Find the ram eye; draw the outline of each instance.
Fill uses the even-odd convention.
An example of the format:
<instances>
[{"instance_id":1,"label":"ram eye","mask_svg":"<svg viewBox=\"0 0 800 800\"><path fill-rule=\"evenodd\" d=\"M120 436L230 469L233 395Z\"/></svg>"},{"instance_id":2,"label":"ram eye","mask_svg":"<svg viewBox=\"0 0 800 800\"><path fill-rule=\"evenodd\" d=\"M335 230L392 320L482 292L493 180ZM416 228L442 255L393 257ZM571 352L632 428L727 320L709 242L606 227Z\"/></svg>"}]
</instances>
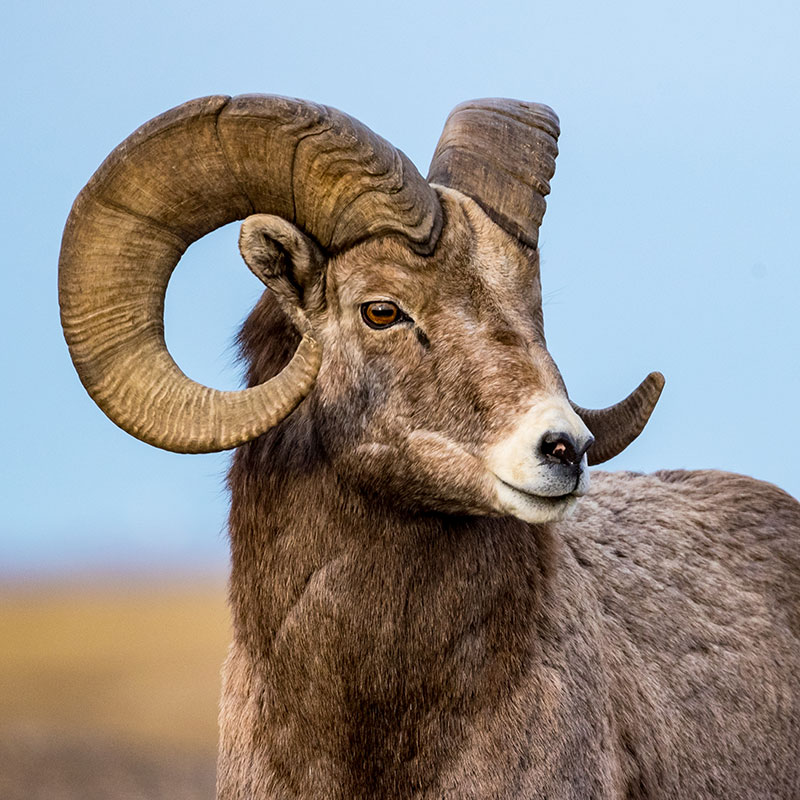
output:
<instances>
[{"instance_id":1,"label":"ram eye","mask_svg":"<svg viewBox=\"0 0 800 800\"><path fill-rule=\"evenodd\" d=\"M386 328L391 326L398 322L408 318L400 308L395 303L387 301L379 301L361 304L361 310L362 318L368 326L375 329Z\"/></svg>"}]
</instances>

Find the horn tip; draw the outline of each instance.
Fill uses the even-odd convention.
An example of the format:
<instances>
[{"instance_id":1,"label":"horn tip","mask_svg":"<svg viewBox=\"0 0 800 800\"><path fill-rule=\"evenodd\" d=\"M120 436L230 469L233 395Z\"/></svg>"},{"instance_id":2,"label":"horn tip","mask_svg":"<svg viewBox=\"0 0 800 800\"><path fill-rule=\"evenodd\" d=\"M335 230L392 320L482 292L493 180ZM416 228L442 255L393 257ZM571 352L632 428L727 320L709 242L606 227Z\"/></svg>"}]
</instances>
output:
<instances>
[{"instance_id":1,"label":"horn tip","mask_svg":"<svg viewBox=\"0 0 800 800\"><path fill-rule=\"evenodd\" d=\"M646 377L641 386L641 390L647 394L651 413L661 396L666 382L664 375L659 371L653 371Z\"/></svg>"}]
</instances>

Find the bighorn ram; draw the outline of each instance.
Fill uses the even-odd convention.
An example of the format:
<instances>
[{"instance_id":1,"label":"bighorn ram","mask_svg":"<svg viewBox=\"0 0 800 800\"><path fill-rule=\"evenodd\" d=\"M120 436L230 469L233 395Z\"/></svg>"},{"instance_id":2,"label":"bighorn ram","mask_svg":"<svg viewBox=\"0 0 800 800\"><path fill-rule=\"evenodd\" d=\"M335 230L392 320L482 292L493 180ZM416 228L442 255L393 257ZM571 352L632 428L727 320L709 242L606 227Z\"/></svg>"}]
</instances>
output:
<instances>
[{"instance_id":1,"label":"bighorn ram","mask_svg":"<svg viewBox=\"0 0 800 800\"><path fill-rule=\"evenodd\" d=\"M356 121L331 108L276 96L196 99L147 123L113 152L77 198L64 233L60 267L61 316L74 363L88 392L113 421L145 442L177 452L209 452L239 446L230 471L233 641L224 671L217 795L231 798L800 798L800 506L779 489L747 478L716 472L594 475L590 492L587 466L615 456L641 432L664 383L655 372L623 403L599 412L572 406L543 334L537 238L555 162L558 120L549 107L508 100L480 100L461 105L449 116L426 183L405 156ZM171 359L164 344L162 310L169 275L190 242L235 219L243 219L240 247L249 268L269 287L240 333L251 388L222 393L190 381Z\"/></svg>"}]
</instances>

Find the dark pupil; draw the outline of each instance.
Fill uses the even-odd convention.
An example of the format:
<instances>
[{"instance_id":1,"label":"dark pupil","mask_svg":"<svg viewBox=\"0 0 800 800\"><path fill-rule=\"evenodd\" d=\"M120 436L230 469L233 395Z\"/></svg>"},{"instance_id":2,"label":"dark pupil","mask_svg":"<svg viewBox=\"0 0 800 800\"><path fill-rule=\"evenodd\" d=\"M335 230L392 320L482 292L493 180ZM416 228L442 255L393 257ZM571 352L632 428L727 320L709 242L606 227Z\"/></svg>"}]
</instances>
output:
<instances>
[{"instance_id":1,"label":"dark pupil","mask_svg":"<svg viewBox=\"0 0 800 800\"><path fill-rule=\"evenodd\" d=\"M397 308L393 304L383 303L372 303L368 308L368 315L372 321L378 324L385 324L393 322L396 318L397 314Z\"/></svg>"}]
</instances>

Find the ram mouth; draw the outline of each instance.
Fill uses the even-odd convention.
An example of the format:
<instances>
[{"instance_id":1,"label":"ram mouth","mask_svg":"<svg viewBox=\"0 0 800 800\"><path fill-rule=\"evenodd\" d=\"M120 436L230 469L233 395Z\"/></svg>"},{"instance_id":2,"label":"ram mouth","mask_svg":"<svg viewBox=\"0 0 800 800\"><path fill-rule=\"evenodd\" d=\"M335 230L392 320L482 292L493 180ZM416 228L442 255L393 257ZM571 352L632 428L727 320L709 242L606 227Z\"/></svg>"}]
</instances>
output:
<instances>
[{"instance_id":1,"label":"ram mouth","mask_svg":"<svg viewBox=\"0 0 800 800\"><path fill-rule=\"evenodd\" d=\"M526 491L506 481L495 474L495 478L506 487L516 493L532 500L546 504L557 505L570 499L579 497L573 490L564 494L551 496L536 494Z\"/></svg>"},{"instance_id":2,"label":"ram mouth","mask_svg":"<svg viewBox=\"0 0 800 800\"><path fill-rule=\"evenodd\" d=\"M497 510L504 514L508 514L529 523L538 524L561 521L569 516L575 509L581 495L577 486L571 492L551 496L536 494L523 490L504 480L493 473L496 483L497 499Z\"/></svg>"}]
</instances>

